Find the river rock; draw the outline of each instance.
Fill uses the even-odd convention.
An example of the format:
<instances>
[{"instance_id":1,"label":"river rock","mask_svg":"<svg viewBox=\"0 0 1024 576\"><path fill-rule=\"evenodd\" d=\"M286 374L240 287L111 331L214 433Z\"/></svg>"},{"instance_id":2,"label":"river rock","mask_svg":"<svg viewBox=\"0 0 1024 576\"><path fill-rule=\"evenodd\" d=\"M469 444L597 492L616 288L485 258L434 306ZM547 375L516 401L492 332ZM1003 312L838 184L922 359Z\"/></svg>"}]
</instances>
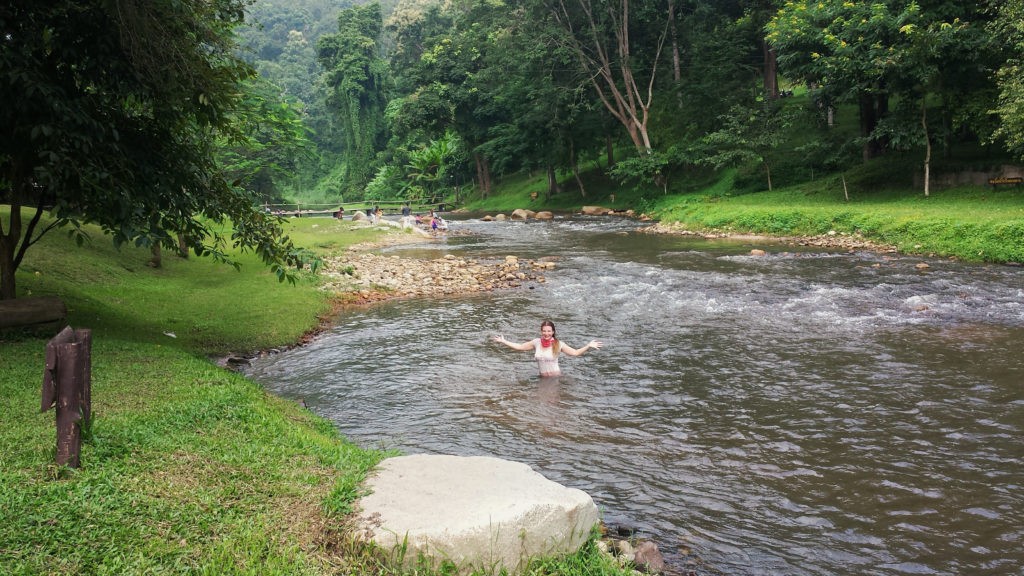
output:
<instances>
[{"instance_id":1,"label":"river rock","mask_svg":"<svg viewBox=\"0 0 1024 576\"><path fill-rule=\"evenodd\" d=\"M665 561L656 544L650 541L643 541L636 545L634 553L633 561L637 568L653 574L660 573L664 571L666 567Z\"/></svg>"},{"instance_id":2,"label":"river rock","mask_svg":"<svg viewBox=\"0 0 1024 576\"><path fill-rule=\"evenodd\" d=\"M503 221L507 220L507 216L504 214L498 214L493 218L497 221Z\"/></svg>"},{"instance_id":3,"label":"river rock","mask_svg":"<svg viewBox=\"0 0 1024 576\"><path fill-rule=\"evenodd\" d=\"M449 254L433 260L422 260L354 251L350 251L342 256L323 258L322 275L325 279L322 290L344 294L352 293L344 299L351 304L367 304L395 298L460 294L519 287L530 282L542 283L546 280L540 272L552 269L555 265L509 256L501 260L482 261Z\"/></svg>"},{"instance_id":4,"label":"river rock","mask_svg":"<svg viewBox=\"0 0 1024 576\"><path fill-rule=\"evenodd\" d=\"M531 210L519 208L513 211L510 217L514 220L525 220L529 218L533 217L537 214Z\"/></svg>"},{"instance_id":5,"label":"river rock","mask_svg":"<svg viewBox=\"0 0 1024 576\"><path fill-rule=\"evenodd\" d=\"M585 215L604 215L608 214L613 213L613 210L605 207L599 206L583 206L580 211Z\"/></svg>"},{"instance_id":6,"label":"river rock","mask_svg":"<svg viewBox=\"0 0 1024 576\"><path fill-rule=\"evenodd\" d=\"M552 220L554 217L553 213L549 211L541 211L536 213L535 218L539 220Z\"/></svg>"},{"instance_id":7,"label":"river rock","mask_svg":"<svg viewBox=\"0 0 1024 576\"><path fill-rule=\"evenodd\" d=\"M371 492L357 501L358 515L355 532L390 554L391 563L412 567L421 558L436 567L442 561L453 561L464 574L475 568L494 574L504 570L516 574L532 557L568 555L577 551L598 521L598 511L591 497L578 489L568 488L547 479L525 464L489 457L463 457L443 455L413 455L390 458L383 461L367 480L365 487Z\"/></svg>"}]
</instances>

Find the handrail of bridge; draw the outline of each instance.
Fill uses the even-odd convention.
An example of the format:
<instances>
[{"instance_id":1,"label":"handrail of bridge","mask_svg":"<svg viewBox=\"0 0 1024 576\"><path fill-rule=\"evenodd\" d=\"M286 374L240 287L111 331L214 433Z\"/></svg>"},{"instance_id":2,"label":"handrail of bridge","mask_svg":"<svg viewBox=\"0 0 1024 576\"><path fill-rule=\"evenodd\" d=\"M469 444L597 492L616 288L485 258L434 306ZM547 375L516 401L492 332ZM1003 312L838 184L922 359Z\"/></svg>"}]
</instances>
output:
<instances>
[{"instance_id":1,"label":"handrail of bridge","mask_svg":"<svg viewBox=\"0 0 1024 576\"><path fill-rule=\"evenodd\" d=\"M273 213L290 215L334 214L339 208L343 208L345 212L350 213L354 211L364 211L378 207L386 213L390 212L398 213L407 202L403 200L384 200L371 202L361 201L347 204L343 203L265 203L261 205L267 210ZM438 203L409 203L410 208L413 213L426 212L432 209L443 211L450 208L447 203L440 202Z\"/></svg>"}]
</instances>

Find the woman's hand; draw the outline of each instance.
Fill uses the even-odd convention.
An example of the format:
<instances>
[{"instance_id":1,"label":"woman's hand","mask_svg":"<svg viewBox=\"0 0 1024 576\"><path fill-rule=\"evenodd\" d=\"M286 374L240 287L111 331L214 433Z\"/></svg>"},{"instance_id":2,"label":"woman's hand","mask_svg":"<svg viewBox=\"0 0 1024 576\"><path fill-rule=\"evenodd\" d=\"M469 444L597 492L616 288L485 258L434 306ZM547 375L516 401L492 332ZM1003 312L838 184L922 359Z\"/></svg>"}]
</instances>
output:
<instances>
[{"instance_id":1,"label":"woman's hand","mask_svg":"<svg viewBox=\"0 0 1024 576\"><path fill-rule=\"evenodd\" d=\"M507 344L507 340L501 335L494 335L496 336L492 336L492 341L497 342L495 343Z\"/></svg>"},{"instance_id":2,"label":"woman's hand","mask_svg":"<svg viewBox=\"0 0 1024 576\"><path fill-rule=\"evenodd\" d=\"M595 340L592 340L592 341L588 343L586 347L589 348L598 349L602 347L603 343L599 341Z\"/></svg>"}]
</instances>

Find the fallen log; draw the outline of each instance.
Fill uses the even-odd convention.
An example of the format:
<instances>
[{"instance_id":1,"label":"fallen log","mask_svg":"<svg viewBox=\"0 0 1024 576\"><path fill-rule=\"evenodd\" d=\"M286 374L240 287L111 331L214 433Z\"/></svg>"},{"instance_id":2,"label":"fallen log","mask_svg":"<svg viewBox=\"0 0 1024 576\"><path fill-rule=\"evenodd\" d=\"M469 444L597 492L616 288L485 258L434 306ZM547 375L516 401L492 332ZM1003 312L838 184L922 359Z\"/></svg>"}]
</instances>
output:
<instances>
[{"instance_id":1,"label":"fallen log","mask_svg":"<svg viewBox=\"0 0 1024 576\"><path fill-rule=\"evenodd\" d=\"M58 296L41 296L39 297L26 297L9 300L0 300L0 329L23 327L38 327L61 326L65 324L67 315L67 309L64 303Z\"/></svg>"}]
</instances>

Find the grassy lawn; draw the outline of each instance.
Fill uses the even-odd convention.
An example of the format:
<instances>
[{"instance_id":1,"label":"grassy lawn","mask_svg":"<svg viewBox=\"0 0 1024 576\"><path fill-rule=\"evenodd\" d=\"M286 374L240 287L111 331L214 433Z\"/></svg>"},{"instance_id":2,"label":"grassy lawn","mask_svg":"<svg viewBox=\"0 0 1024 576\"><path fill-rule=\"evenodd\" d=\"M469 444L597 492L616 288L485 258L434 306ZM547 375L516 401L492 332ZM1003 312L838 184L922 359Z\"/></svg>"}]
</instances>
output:
<instances>
[{"instance_id":1,"label":"grassy lawn","mask_svg":"<svg viewBox=\"0 0 1024 576\"><path fill-rule=\"evenodd\" d=\"M849 201L845 200L841 186L826 186L817 187L803 186L736 196L716 194L693 194L669 197L654 205L654 211L661 220L681 222L694 228L782 235L817 235L831 231L857 233L880 242L897 246L902 252L955 257L966 260L1001 262L1024 262L1024 191L1011 189L991 190L975 187L944 190L926 196L896 191L870 193L852 193Z\"/></svg>"},{"instance_id":2,"label":"grassy lawn","mask_svg":"<svg viewBox=\"0 0 1024 576\"><path fill-rule=\"evenodd\" d=\"M281 283L251 255L239 254L240 270L202 258L181 259L165 252L162 269L148 267L149 251L125 246L119 251L97 230L90 231L93 240L79 249L62 234L51 234L31 248L17 278L20 295L58 295L67 303L71 327L93 329L92 391L94 423L83 446L81 469L58 469L53 463L55 432L53 412L39 413L46 338L10 332L0 338L0 479L0 574L320 574L333 572L339 538L335 527L346 512L361 479L384 454L354 446L339 436L332 425L296 405L266 394L258 385L216 366L205 357L291 344L316 325L331 303L313 275L304 274L296 285ZM305 219L289 222L289 233L305 246L339 250L378 234L327 219Z\"/></svg>"}]
</instances>

